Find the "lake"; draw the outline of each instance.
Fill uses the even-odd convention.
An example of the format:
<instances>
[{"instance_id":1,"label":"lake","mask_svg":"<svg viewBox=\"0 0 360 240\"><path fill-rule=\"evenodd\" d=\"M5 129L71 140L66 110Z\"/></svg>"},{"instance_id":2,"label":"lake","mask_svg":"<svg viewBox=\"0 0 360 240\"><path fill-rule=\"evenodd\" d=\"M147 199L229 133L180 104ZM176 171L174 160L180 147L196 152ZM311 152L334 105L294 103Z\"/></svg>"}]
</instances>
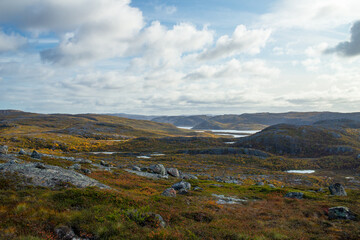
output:
<instances>
[{"instance_id":1,"label":"lake","mask_svg":"<svg viewBox=\"0 0 360 240\"><path fill-rule=\"evenodd\" d=\"M315 173L315 170L289 170L285 172L292 173L307 174Z\"/></svg>"},{"instance_id":2,"label":"lake","mask_svg":"<svg viewBox=\"0 0 360 240\"><path fill-rule=\"evenodd\" d=\"M231 130L227 129L221 130L215 130L208 129L204 130L195 130L193 131L200 132L204 132L206 131L211 132L216 135L228 136L230 137L239 138L244 137L255 134L256 133L260 131L261 130ZM178 126L178 128L183 129L192 130L192 127L186 127Z\"/></svg>"}]
</instances>

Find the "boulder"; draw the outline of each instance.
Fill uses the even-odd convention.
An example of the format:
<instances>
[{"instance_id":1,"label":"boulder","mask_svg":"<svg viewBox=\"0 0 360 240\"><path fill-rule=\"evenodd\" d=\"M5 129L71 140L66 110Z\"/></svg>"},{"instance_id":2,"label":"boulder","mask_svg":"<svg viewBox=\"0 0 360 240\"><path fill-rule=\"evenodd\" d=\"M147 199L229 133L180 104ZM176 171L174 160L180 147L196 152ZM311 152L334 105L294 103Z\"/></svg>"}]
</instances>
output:
<instances>
[{"instance_id":1,"label":"boulder","mask_svg":"<svg viewBox=\"0 0 360 240\"><path fill-rule=\"evenodd\" d=\"M155 165L151 165L150 168L153 173L159 174L163 176L166 175L166 171L165 167L161 164L157 164Z\"/></svg>"},{"instance_id":2,"label":"boulder","mask_svg":"<svg viewBox=\"0 0 360 240\"><path fill-rule=\"evenodd\" d=\"M182 190L180 189L191 190L191 184L187 182L183 181L176 183L173 185L172 184L172 188L176 190L177 191Z\"/></svg>"},{"instance_id":3,"label":"boulder","mask_svg":"<svg viewBox=\"0 0 360 240\"><path fill-rule=\"evenodd\" d=\"M180 176L181 179L186 179L184 180L191 179L196 179L194 180L198 179L198 177L192 174L185 173L181 173Z\"/></svg>"},{"instance_id":4,"label":"boulder","mask_svg":"<svg viewBox=\"0 0 360 240\"><path fill-rule=\"evenodd\" d=\"M169 168L168 167L167 172L170 176L177 177L177 178L181 176L180 175L179 172L177 168Z\"/></svg>"},{"instance_id":5,"label":"boulder","mask_svg":"<svg viewBox=\"0 0 360 240\"><path fill-rule=\"evenodd\" d=\"M21 155L26 155L27 154L25 150L23 149L21 149L18 154Z\"/></svg>"},{"instance_id":6,"label":"boulder","mask_svg":"<svg viewBox=\"0 0 360 240\"><path fill-rule=\"evenodd\" d=\"M328 216L330 220L337 219L351 220L355 220L356 219L356 215L351 212L347 207L339 206L337 207L329 208L328 212Z\"/></svg>"},{"instance_id":7,"label":"boulder","mask_svg":"<svg viewBox=\"0 0 360 240\"><path fill-rule=\"evenodd\" d=\"M41 159L41 154L39 153L35 150L34 150L31 155L31 157L37 159Z\"/></svg>"},{"instance_id":8,"label":"boulder","mask_svg":"<svg viewBox=\"0 0 360 240\"><path fill-rule=\"evenodd\" d=\"M347 196L347 194L344 187L340 183L336 183L330 186L329 187L329 188L331 195L340 196Z\"/></svg>"},{"instance_id":9,"label":"boulder","mask_svg":"<svg viewBox=\"0 0 360 240\"><path fill-rule=\"evenodd\" d=\"M70 169L79 170L81 170L81 165L79 164L75 164L71 166Z\"/></svg>"},{"instance_id":10,"label":"boulder","mask_svg":"<svg viewBox=\"0 0 360 240\"><path fill-rule=\"evenodd\" d=\"M141 171L141 168L137 166L132 166L132 170L135 171Z\"/></svg>"},{"instance_id":11,"label":"boulder","mask_svg":"<svg viewBox=\"0 0 360 240\"><path fill-rule=\"evenodd\" d=\"M178 189L178 194L184 195L188 194L188 190L184 188L183 188L179 190Z\"/></svg>"},{"instance_id":12,"label":"boulder","mask_svg":"<svg viewBox=\"0 0 360 240\"><path fill-rule=\"evenodd\" d=\"M63 240L70 240L77 239L75 234L72 229L66 226L61 226L57 228L54 231L56 234L58 238L58 239Z\"/></svg>"},{"instance_id":13,"label":"boulder","mask_svg":"<svg viewBox=\"0 0 360 240\"><path fill-rule=\"evenodd\" d=\"M102 160L100 162L101 167L102 166L106 167L110 167L112 166L108 163Z\"/></svg>"},{"instance_id":14,"label":"boulder","mask_svg":"<svg viewBox=\"0 0 360 240\"><path fill-rule=\"evenodd\" d=\"M286 194L285 197L288 198L299 199L303 199L304 194L301 192L290 192Z\"/></svg>"},{"instance_id":15,"label":"boulder","mask_svg":"<svg viewBox=\"0 0 360 240\"><path fill-rule=\"evenodd\" d=\"M277 188L272 184L268 184L269 187L272 188Z\"/></svg>"},{"instance_id":16,"label":"boulder","mask_svg":"<svg viewBox=\"0 0 360 240\"><path fill-rule=\"evenodd\" d=\"M0 154L2 154L6 155L8 152L8 146L4 145L5 146L0 146Z\"/></svg>"},{"instance_id":17,"label":"boulder","mask_svg":"<svg viewBox=\"0 0 360 240\"><path fill-rule=\"evenodd\" d=\"M170 197L176 197L176 193L175 189L171 188L167 188L162 194L163 196Z\"/></svg>"},{"instance_id":18,"label":"boulder","mask_svg":"<svg viewBox=\"0 0 360 240\"><path fill-rule=\"evenodd\" d=\"M200 187L196 186L196 188L195 186L193 190L196 191L200 191L204 190Z\"/></svg>"}]
</instances>

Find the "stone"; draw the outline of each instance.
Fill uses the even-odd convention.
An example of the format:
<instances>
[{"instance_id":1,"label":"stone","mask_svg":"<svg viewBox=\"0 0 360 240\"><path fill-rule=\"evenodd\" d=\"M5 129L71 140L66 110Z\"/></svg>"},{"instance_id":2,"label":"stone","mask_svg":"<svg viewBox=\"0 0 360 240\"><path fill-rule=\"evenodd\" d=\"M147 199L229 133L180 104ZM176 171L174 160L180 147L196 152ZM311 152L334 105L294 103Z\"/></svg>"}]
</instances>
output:
<instances>
[{"instance_id":1,"label":"stone","mask_svg":"<svg viewBox=\"0 0 360 240\"><path fill-rule=\"evenodd\" d=\"M81 169L81 165L79 164L75 164L71 166L70 169L79 170Z\"/></svg>"},{"instance_id":2,"label":"stone","mask_svg":"<svg viewBox=\"0 0 360 240\"><path fill-rule=\"evenodd\" d=\"M196 188L195 186L193 190L196 191L200 191L204 190L200 187L196 186Z\"/></svg>"},{"instance_id":3,"label":"stone","mask_svg":"<svg viewBox=\"0 0 360 240\"><path fill-rule=\"evenodd\" d=\"M83 168L80 170L85 174L90 174L93 172L89 169Z\"/></svg>"},{"instance_id":4,"label":"stone","mask_svg":"<svg viewBox=\"0 0 360 240\"><path fill-rule=\"evenodd\" d=\"M172 188L173 188L178 191L181 189L190 190L191 190L191 184L187 182L183 181L176 183L173 185L172 184Z\"/></svg>"},{"instance_id":5,"label":"stone","mask_svg":"<svg viewBox=\"0 0 360 240\"><path fill-rule=\"evenodd\" d=\"M141 168L137 166L132 166L132 170L135 171L141 171Z\"/></svg>"},{"instance_id":6,"label":"stone","mask_svg":"<svg viewBox=\"0 0 360 240\"><path fill-rule=\"evenodd\" d=\"M2 154L6 155L8 152L8 146L4 145L5 146L0 146L0 154Z\"/></svg>"},{"instance_id":7,"label":"stone","mask_svg":"<svg viewBox=\"0 0 360 240\"><path fill-rule=\"evenodd\" d=\"M18 154L21 155L26 155L27 154L25 150L23 149L21 149Z\"/></svg>"},{"instance_id":8,"label":"stone","mask_svg":"<svg viewBox=\"0 0 360 240\"><path fill-rule=\"evenodd\" d=\"M86 176L75 171L69 170L56 166L48 165L41 163L28 163L24 164L16 163L5 163L0 165L0 175L4 173L16 173L20 176L22 176L31 180L31 185L36 186L47 187L55 189L66 186L70 184L75 187L81 188L90 187L98 187L104 189L109 189L111 188L93 179Z\"/></svg>"},{"instance_id":9,"label":"stone","mask_svg":"<svg viewBox=\"0 0 360 240\"><path fill-rule=\"evenodd\" d=\"M264 186L265 185L264 182L257 182L256 185L259 186Z\"/></svg>"},{"instance_id":10,"label":"stone","mask_svg":"<svg viewBox=\"0 0 360 240\"><path fill-rule=\"evenodd\" d=\"M299 199L303 199L304 194L301 192L290 192L286 194L285 197L288 198Z\"/></svg>"},{"instance_id":11,"label":"stone","mask_svg":"<svg viewBox=\"0 0 360 240\"><path fill-rule=\"evenodd\" d=\"M165 167L161 164L157 164L155 165L151 165L150 168L153 173L159 174L163 176L166 175L166 171Z\"/></svg>"},{"instance_id":12,"label":"stone","mask_svg":"<svg viewBox=\"0 0 360 240\"><path fill-rule=\"evenodd\" d=\"M344 187L340 183L336 183L330 186L329 187L329 188L331 195L340 196L347 196L347 194Z\"/></svg>"},{"instance_id":13,"label":"stone","mask_svg":"<svg viewBox=\"0 0 360 240\"><path fill-rule=\"evenodd\" d=\"M272 188L277 188L272 184L268 184L269 187Z\"/></svg>"},{"instance_id":14,"label":"stone","mask_svg":"<svg viewBox=\"0 0 360 240\"><path fill-rule=\"evenodd\" d=\"M178 189L178 194L185 195L189 193L187 189L183 188L179 190Z\"/></svg>"},{"instance_id":15,"label":"stone","mask_svg":"<svg viewBox=\"0 0 360 240\"><path fill-rule=\"evenodd\" d=\"M58 238L58 239L63 240L72 240L76 238L76 236L72 229L66 226L61 226L57 228L54 231L56 234Z\"/></svg>"},{"instance_id":16,"label":"stone","mask_svg":"<svg viewBox=\"0 0 360 240\"><path fill-rule=\"evenodd\" d=\"M31 157L37 159L41 159L41 154L39 153L35 150L34 150L31 155Z\"/></svg>"},{"instance_id":17,"label":"stone","mask_svg":"<svg viewBox=\"0 0 360 240\"><path fill-rule=\"evenodd\" d=\"M198 179L198 177L192 174L182 173L181 175L180 173L180 178L187 180L188 179L196 179L194 180Z\"/></svg>"},{"instance_id":18,"label":"stone","mask_svg":"<svg viewBox=\"0 0 360 240\"><path fill-rule=\"evenodd\" d=\"M101 165L105 167L110 167L112 166L108 163L102 160L100 161L100 165Z\"/></svg>"},{"instance_id":19,"label":"stone","mask_svg":"<svg viewBox=\"0 0 360 240\"><path fill-rule=\"evenodd\" d=\"M176 193L175 189L171 188L167 188L161 195L168 197L176 197Z\"/></svg>"},{"instance_id":20,"label":"stone","mask_svg":"<svg viewBox=\"0 0 360 240\"><path fill-rule=\"evenodd\" d=\"M180 175L179 172L177 168L169 168L168 167L167 172L170 176L177 177L177 178L181 176Z\"/></svg>"},{"instance_id":21,"label":"stone","mask_svg":"<svg viewBox=\"0 0 360 240\"><path fill-rule=\"evenodd\" d=\"M337 207L329 208L328 212L328 216L330 220L339 219L350 220L354 220L356 219L356 215L351 212L347 207L339 206Z\"/></svg>"}]
</instances>

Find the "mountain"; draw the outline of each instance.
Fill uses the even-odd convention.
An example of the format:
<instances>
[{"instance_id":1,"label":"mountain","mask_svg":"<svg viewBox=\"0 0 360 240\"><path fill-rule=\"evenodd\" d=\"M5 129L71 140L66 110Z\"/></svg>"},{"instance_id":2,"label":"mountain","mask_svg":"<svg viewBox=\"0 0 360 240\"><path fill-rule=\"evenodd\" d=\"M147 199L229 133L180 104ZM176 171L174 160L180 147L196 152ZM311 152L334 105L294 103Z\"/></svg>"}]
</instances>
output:
<instances>
[{"instance_id":1,"label":"mountain","mask_svg":"<svg viewBox=\"0 0 360 240\"><path fill-rule=\"evenodd\" d=\"M158 117L151 119L152 121L164 123L169 123L175 125L175 126L192 127L201 123L204 121L205 121L210 118L209 116L205 115L195 115L191 116L168 116Z\"/></svg>"},{"instance_id":2,"label":"mountain","mask_svg":"<svg viewBox=\"0 0 360 240\"><path fill-rule=\"evenodd\" d=\"M125 118L139 120L151 120L160 116L150 115L140 115L134 114L118 113L114 113L112 114L105 114L103 115L115 116Z\"/></svg>"},{"instance_id":3,"label":"mountain","mask_svg":"<svg viewBox=\"0 0 360 240\"><path fill-rule=\"evenodd\" d=\"M313 125L302 125L280 124L268 127L258 133L248 137L242 138L233 146L250 147L276 154L303 157L316 157L328 155L351 155L359 152L360 148L359 136L360 134L360 122L346 119L341 119L339 120L328 120L315 122Z\"/></svg>"}]
</instances>

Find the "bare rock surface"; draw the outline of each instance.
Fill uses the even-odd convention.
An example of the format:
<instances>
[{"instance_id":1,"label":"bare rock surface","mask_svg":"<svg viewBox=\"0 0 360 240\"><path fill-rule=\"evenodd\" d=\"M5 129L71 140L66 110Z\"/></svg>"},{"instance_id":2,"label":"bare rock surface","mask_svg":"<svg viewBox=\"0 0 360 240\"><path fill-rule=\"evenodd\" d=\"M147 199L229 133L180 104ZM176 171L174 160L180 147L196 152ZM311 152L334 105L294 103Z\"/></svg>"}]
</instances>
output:
<instances>
[{"instance_id":1,"label":"bare rock surface","mask_svg":"<svg viewBox=\"0 0 360 240\"><path fill-rule=\"evenodd\" d=\"M42 163L28 163L22 164L11 161L0 165L0 173L10 172L12 173L16 173L27 178L31 179L31 185L38 186L54 188L61 186L68 183L80 188L91 187L95 186L103 189L107 189L111 188L93 179L79 173L56 166L47 165Z\"/></svg>"}]
</instances>

